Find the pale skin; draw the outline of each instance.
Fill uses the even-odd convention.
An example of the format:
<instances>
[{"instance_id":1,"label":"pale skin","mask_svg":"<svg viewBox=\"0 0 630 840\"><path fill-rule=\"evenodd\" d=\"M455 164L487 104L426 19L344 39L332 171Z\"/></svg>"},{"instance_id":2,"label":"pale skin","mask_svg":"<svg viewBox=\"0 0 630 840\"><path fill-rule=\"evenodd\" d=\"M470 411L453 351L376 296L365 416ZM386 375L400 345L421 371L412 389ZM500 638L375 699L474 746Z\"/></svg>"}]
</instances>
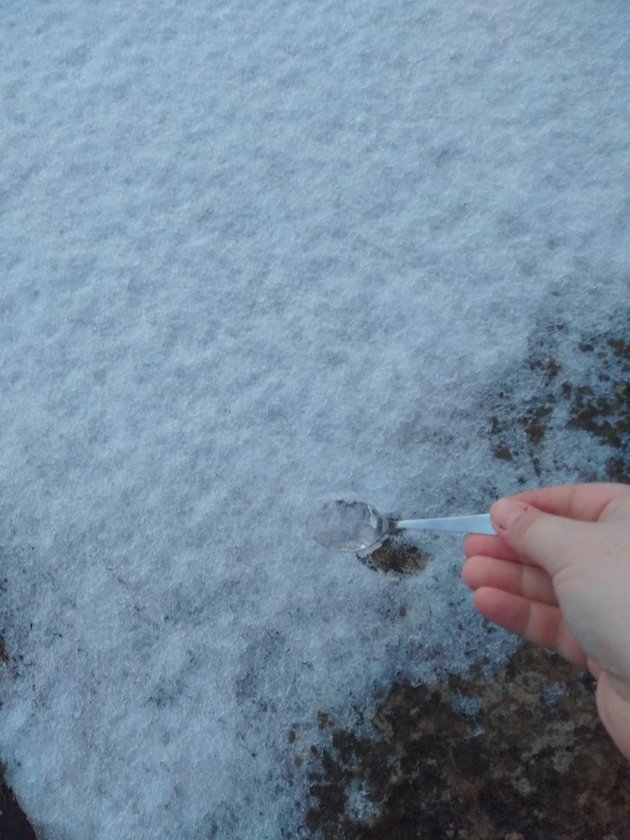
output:
<instances>
[{"instance_id":1,"label":"pale skin","mask_svg":"<svg viewBox=\"0 0 630 840\"><path fill-rule=\"evenodd\" d=\"M554 651L590 671L597 681L596 700L599 717L620 751L630 760L630 486L618 484L583 484L552 487L523 493L497 502L490 513L497 536L467 535L464 545L467 560L462 573L463 580L474 592L474 605L483 616L511 632Z\"/></svg>"}]
</instances>

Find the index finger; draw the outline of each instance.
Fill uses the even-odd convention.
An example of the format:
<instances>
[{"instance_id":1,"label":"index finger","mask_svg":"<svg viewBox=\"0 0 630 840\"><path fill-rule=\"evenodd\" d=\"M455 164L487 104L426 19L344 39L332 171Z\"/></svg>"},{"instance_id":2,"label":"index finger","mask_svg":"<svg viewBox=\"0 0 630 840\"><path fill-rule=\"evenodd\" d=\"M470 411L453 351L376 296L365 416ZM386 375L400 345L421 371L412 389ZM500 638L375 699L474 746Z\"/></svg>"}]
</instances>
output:
<instances>
[{"instance_id":1,"label":"index finger","mask_svg":"<svg viewBox=\"0 0 630 840\"><path fill-rule=\"evenodd\" d=\"M587 483L585 484L569 484L531 490L509 497L515 500L529 504L538 509L555 515L582 521L598 521L603 511L612 501L621 497L630 499L630 486L611 483Z\"/></svg>"}]
</instances>

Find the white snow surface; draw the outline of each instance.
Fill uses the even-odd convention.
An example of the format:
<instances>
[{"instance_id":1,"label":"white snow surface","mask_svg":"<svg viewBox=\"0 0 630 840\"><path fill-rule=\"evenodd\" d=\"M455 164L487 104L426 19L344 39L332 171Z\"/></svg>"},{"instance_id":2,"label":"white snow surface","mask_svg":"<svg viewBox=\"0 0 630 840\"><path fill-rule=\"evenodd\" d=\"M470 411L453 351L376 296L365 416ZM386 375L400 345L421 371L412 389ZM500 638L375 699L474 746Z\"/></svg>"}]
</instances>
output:
<instances>
[{"instance_id":1,"label":"white snow surface","mask_svg":"<svg viewBox=\"0 0 630 840\"><path fill-rule=\"evenodd\" d=\"M42 840L190 840L300 837L308 779L291 768L294 750L316 742L319 710L346 722L393 678L438 679L485 656L498 663L512 648L512 639L483 627L460 580L461 539L445 536L428 539L433 560L422 574L402 578L375 572L309 540L302 525L320 495L348 489L385 511L410 516L483 512L498 495L538 483L579 479L611 453L583 432L558 428L544 473L492 457L486 404L504 386L526 403L536 386L526 358L560 321L555 351L574 370L589 361L575 350L582 334L604 331L628 306L629 4L583 0L349 0L343 3L278 0L3 1L0 9L0 627L9 660L1 666L0 756L12 787Z\"/></svg>"}]
</instances>

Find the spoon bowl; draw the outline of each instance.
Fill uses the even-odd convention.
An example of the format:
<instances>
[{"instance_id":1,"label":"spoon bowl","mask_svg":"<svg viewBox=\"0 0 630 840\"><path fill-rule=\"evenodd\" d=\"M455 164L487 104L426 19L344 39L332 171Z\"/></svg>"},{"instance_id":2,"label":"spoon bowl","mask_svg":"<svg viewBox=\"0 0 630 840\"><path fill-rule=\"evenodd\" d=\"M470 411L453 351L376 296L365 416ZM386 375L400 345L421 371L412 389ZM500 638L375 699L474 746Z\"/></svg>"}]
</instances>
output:
<instances>
[{"instance_id":1,"label":"spoon bowl","mask_svg":"<svg viewBox=\"0 0 630 840\"><path fill-rule=\"evenodd\" d=\"M393 521L379 513L374 507L363 501L345 498L338 498L325 501L313 512L308 521L308 530L311 537L325 547L344 552L362 552L378 546L390 531Z\"/></svg>"}]
</instances>

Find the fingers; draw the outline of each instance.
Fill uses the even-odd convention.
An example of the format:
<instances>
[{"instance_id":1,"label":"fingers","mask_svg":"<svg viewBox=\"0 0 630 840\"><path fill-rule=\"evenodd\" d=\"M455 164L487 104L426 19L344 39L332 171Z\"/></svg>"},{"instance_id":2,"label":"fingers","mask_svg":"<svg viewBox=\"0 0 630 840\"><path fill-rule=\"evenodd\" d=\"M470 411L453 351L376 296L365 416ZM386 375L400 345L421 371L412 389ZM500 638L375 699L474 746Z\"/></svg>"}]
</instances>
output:
<instances>
[{"instance_id":1,"label":"fingers","mask_svg":"<svg viewBox=\"0 0 630 840\"><path fill-rule=\"evenodd\" d=\"M511 497L499 500L492 508L491 513L493 525L499 535L515 552L519 559L525 559L543 568L552 578L569 573L577 567L592 567L592 558L597 555L601 541L603 524L573 519L543 511L529 504L514 501Z\"/></svg>"},{"instance_id":2,"label":"fingers","mask_svg":"<svg viewBox=\"0 0 630 840\"><path fill-rule=\"evenodd\" d=\"M520 554L508 545L505 540L498 536L490 536L471 534L465 537L464 542L464 553L467 558L478 556L492 557L514 563L521 563L527 565L535 565L534 561L525 556Z\"/></svg>"},{"instance_id":3,"label":"fingers","mask_svg":"<svg viewBox=\"0 0 630 840\"><path fill-rule=\"evenodd\" d=\"M481 556L475 556L470 558L464 566L462 572L462 577L464 581L471 589L476 590L483 587L489 587L542 603L557 606L558 602L549 576L540 568L502 560L495 557Z\"/></svg>"},{"instance_id":4,"label":"fingers","mask_svg":"<svg viewBox=\"0 0 630 840\"><path fill-rule=\"evenodd\" d=\"M612 502L625 504L630 512L630 486L620 484L604 483L589 483L591 484L565 485L532 490L509 497L513 500L518 501L555 515L577 520L594 522L599 520L602 513Z\"/></svg>"},{"instance_id":5,"label":"fingers","mask_svg":"<svg viewBox=\"0 0 630 840\"><path fill-rule=\"evenodd\" d=\"M518 635L527 640L557 652L568 660L582 666L586 666L586 658L582 650L564 622L558 607L541 603L507 592L489 587L481 587L476 591L474 599L475 607L487 619L509 631Z\"/></svg>"},{"instance_id":6,"label":"fingers","mask_svg":"<svg viewBox=\"0 0 630 840\"><path fill-rule=\"evenodd\" d=\"M505 540L498 536L489 536L473 534L468 534L464 540L464 552L466 557L481 556L493 557L510 562L518 562L533 566L534 561L520 554L513 548L509 546Z\"/></svg>"},{"instance_id":7,"label":"fingers","mask_svg":"<svg viewBox=\"0 0 630 840\"><path fill-rule=\"evenodd\" d=\"M503 499L493 506L491 513L497 536L470 534L464 539L464 551L467 557L481 555L514 562L542 565L549 571L558 571L576 552L578 556L584 552L574 550L584 544L585 527L596 520L613 521L630 517L630 486L618 484L593 484L566 485L532 490ZM506 521L506 510L513 510L515 501L518 510L527 514L516 525L512 517Z\"/></svg>"},{"instance_id":8,"label":"fingers","mask_svg":"<svg viewBox=\"0 0 630 840\"><path fill-rule=\"evenodd\" d=\"M464 552L466 557L481 555L489 557L494 557L505 560L516 561L516 553L500 536L490 536L475 534L468 534L464 539Z\"/></svg>"}]
</instances>

